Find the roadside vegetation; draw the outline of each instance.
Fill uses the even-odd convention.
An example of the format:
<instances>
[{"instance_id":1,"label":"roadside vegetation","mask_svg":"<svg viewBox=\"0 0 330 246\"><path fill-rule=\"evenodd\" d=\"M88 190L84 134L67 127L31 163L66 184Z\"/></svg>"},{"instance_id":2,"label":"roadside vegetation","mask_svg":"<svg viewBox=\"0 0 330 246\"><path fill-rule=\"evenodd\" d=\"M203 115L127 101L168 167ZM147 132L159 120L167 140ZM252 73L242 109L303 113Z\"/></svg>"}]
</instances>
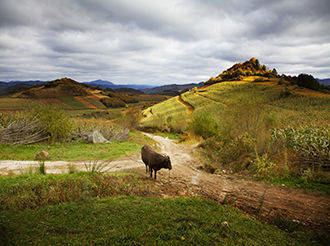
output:
<instances>
[{"instance_id":1,"label":"roadside vegetation","mask_svg":"<svg viewBox=\"0 0 330 246\"><path fill-rule=\"evenodd\" d=\"M318 245L323 239L315 233L299 229L284 231L275 226L266 224L229 205L221 205L215 202L198 198L182 198L168 199L156 198L160 194L153 188L152 181L130 173L117 173L105 174L92 172L86 173L79 173L55 175L30 175L7 177L0 178L0 192L1 206L0 219L2 232L1 243L21 244L62 244L69 241L72 245L91 244L165 244L169 245L178 244L183 245L212 243L217 243L229 245L245 244L252 245Z\"/></svg>"},{"instance_id":2,"label":"roadside vegetation","mask_svg":"<svg viewBox=\"0 0 330 246\"><path fill-rule=\"evenodd\" d=\"M266 82L249 82L246 76L243 81L224 82L215 84L186 92L181 97L195 108L189 116L186 110L185 118L181 116L185 113L180 109L185 106L178 101L166 101L144 110L145 118L140 122L144 126L149 126L164 131L180 133L184 135L201 137L202 141L200 145L205 158L204 169L210 172L220 172L224 170L234 173L249 173L253 178L300 188L316 189L329 194L329 186L330 178L328 173L329 165L329 133L328 129L330 96L323 93L315 94L312 90L302 89L294 85L278 83L279 79L271 78ZM176 106L181 113L180 117L176 117L173 112ZM251 81L255 81L256 77L254 75ZM295 180L295 182L288 182L288 180ZM150 111L154 112L151 116Z\"/></svg>"},{"instance_id":3,"label":"roadside vegetation","mask_svg":"<svg viewBox=\"0 0 330 246\"><path fill-rule=\"evenodd\" d=\"M89 160L94 159L107 160L124 155L138 152L144 144L151 141L138 132L134 133L137 120L135 112L129 113L115 119L124 121L124 124L119 124L112 120L100 118L98 120L91 118L86 119L77 117L71 118L68 113L53 106L38 106L29 111L25 112L4 113L0 114L0 160L33 160L36 154L43 150L50 154L52 160ZM110 142L93 144L88 142L88 136L94 131L98 131Z\"/></svg>"}]
</instances>

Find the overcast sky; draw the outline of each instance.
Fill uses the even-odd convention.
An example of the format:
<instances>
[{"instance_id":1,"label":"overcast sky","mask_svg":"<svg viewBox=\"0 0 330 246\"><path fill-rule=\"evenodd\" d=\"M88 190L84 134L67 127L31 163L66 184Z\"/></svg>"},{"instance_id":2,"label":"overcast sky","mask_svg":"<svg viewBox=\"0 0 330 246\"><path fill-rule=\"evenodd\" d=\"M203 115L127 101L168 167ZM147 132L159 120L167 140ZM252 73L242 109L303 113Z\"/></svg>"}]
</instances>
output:
<instances>
[{"instance_id":1,"label":"overcast sky","mask_svg":"<svg viewBox=\"0 0 330 246\"><path fill-rule=\"evenodd\" d=\"M203 81L218 74L235 63L244 61L254 56L263 64L271 68L275 67L279 73L291 74L308 73L320 78L330 77L330 0L172 0L36 0L0 0L0 81L37 79L48 80L64 77L69 77L79 81L86 81L98 79L110 80L116 83L159 84L196 82Z\"/></svg>"}]
</instances>

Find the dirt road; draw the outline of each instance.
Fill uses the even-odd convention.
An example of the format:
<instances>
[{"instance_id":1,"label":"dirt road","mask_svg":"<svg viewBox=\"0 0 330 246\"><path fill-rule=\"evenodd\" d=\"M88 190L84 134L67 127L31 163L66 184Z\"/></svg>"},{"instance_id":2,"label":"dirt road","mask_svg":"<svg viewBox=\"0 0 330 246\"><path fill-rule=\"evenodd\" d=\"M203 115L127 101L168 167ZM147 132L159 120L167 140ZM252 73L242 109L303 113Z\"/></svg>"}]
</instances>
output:
<instances>
[{"instance_id":1,"label":"dirt road","mask_svg":"<svg viewBox=\"0 0 330 246\"><path fill-rule=\"evenodd\" d=\"M170 174L168 170L161 170L156 181L154 183L155 189L161 193L164 198L168 197L189 196L200 196L215 200L221 203L229 203L252 214L259 214L265 216L272 217L278 214L286 216L292 220L319 228L329 228L330 208L329 209L330 200L329 196L319 192L304 191L286 187L270 186L260 182L240 179L231 175L220 175L210 174L197 169L201 164L195 154L196 146L178 144L174 141L163 137L145 133L149 137L157 142L161 152L169 155L171 159L173 169ZM139 153L133 156L121 158L111 162L106 168L110 171L116 171L124 169L131 169L140 174L148 176L145 172L144 164L142 163ZM37 166L38 162L6 161L0 161L0 173L19 173L22 168L25 169L30 165ZM46 162L47 173L60 173L67 171L68 162ZM76 168L80 170L84 170L86 162L84 163L75 163Z\"/></svg>"},{"instance_id":2,"label":"dirt road","mask_svg":"<svg viewBox=\"0 0 330 246\"><path fill-rule=\"evenodd\" d=\"M190 146L177 144L172 140L158 136L146 134L160 144L161 151L169 155L171 159L173 168L169 179L167 170L161 171L155 184L163 194L164 197L188 196L201 195L219 202L231 203L237 207L253 214L257 213L261 215L271 217L280 214L300 223L307 225L311 225L320 228L329 228L330 204L330 198L329 196L319 192L304 191L286 187L272 186L259 182L239 179L230 175L217 175L204 172L197 169L200 163L194 156L195 146Z\"/></svg>"}]
</instances>

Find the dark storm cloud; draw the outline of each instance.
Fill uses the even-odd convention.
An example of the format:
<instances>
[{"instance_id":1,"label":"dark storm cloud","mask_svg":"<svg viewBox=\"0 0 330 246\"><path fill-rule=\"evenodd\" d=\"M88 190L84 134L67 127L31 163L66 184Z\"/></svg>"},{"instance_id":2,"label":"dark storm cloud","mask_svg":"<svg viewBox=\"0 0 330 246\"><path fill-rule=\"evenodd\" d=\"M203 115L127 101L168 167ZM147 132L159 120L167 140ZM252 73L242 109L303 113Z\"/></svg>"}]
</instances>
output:
<instances>
[{"instance_id":1,"label":"dark storm cloud","mask_svg":"<svg viewBox=\"0 0 330 246\"><path fill-rule=\"evenodd\" d=\"M206 0L136 1L124 0L108 1L96 0L92 1L82 0L15 0L0 0L0 80L23 79L50 79L67 76L82 81L100 78L122 83L182 83L205 80L220 73L224 69L236 62L241 62L254 56L270 67L276 67L279 72L292 74L311 73L317 77L330 77L330 13L330 0L268 0L234 1Z\"/></svg>"}]
</instances>

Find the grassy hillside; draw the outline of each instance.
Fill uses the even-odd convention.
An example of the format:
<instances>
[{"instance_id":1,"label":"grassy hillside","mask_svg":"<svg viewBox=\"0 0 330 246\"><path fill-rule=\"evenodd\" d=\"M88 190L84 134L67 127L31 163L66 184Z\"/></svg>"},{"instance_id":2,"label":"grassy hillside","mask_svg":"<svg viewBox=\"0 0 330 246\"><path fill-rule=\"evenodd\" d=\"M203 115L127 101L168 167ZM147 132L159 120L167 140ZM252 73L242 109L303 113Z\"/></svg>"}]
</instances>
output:
<instances>
[{"instance_id":1,"label":"grassy hillside","mask_svg":"<svg viewBox=\"0 0 330 246\"><path fill-rule=\"evenodd\" d=\"M153 106L143 111L143 118L141 122L142 126L163 129L171 129L174 131L182 131L192 117L203 112L207 112L220 117L222 113L229 110L234 111L239 107L241 108L250 105L258 105L264 107L266 111L275 115L280 125L302 125L307 124L326 125L329 120L329 115L330 95L316 92L306 89L301 89L296 86L277 85L277 79L270 80L269 82L247 82L256 78L248 76L245 80L219 83L186 92L181 95L181 103L180 96L175 97L161 103ZM182 102L182 100L193 107L193 111L189 113L189 107Z\"/></svg>"},{"instance_id":2,"label":"grassy hillside","mask_svg":"<svg viewBox=\"0 0 330 246\"><path fill-rule=\"evenodd\" d=\"M264 78L256 76L248 76L239 81L222 82L194 89L144 110L141 125L146 128L152 128L157 130L181 133L190 136L198 136L202 138L201 145L204 158L204 169L210 172L221 172L225 169L231 172L248 172L249 176L278 183L286 183L296 187L311 187L324 192L324 184L330 184L329 168L330 158L329 149L330 95L325 93L304 88L282 81L278 78Z\"/></svg>"},{"instance_id":3,"label":"grassy hillside","mask_svg":"<svg viewBox=\"0 0 330 246\"><path fill-rule=\"evenodd\" d=\"M68 78L63 78L26 88L22 88L19 90L13 90L10 95L0 97L0 111L11 111L24 110L40 104L47 105L55 104L59 108L67 110L81 110L114 108L119 107L124 108L135 104L149 106L167 99L169 96L159 95L147 95L142 92L131 89L122 89L117 91L110 89L103 89L80 83Z\"/></svg>"}]
</instances>

